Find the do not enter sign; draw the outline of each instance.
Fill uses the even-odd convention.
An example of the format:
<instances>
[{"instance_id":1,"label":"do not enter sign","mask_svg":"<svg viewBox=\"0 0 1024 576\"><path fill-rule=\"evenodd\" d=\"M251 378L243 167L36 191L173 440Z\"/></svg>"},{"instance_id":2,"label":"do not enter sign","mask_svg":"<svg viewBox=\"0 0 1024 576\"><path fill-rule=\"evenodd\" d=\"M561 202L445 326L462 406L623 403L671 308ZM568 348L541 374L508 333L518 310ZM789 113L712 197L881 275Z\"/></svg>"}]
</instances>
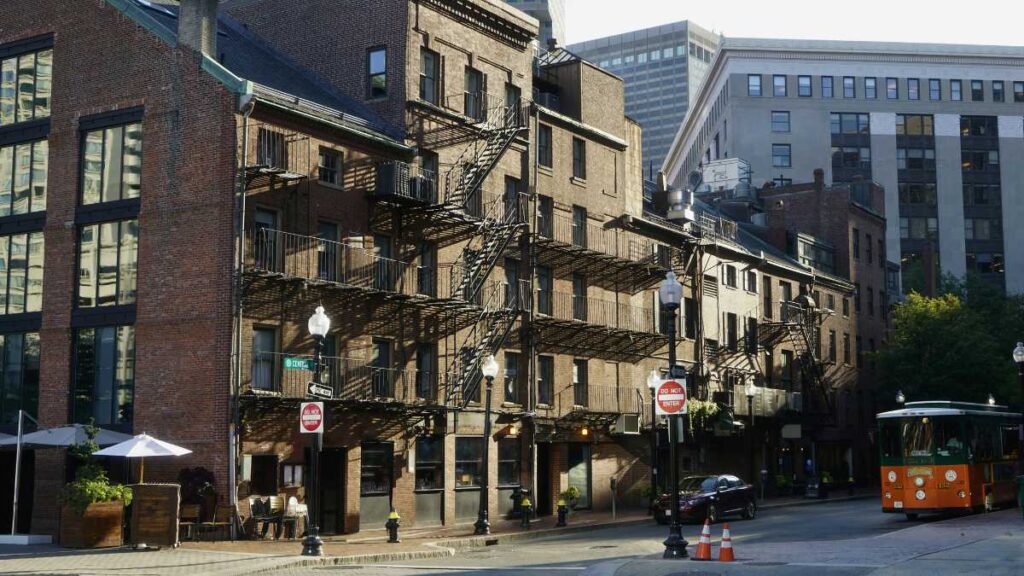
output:
<instances>
[{"instance_id":1,"label":"do not enter sign","mask_svg":"<svg viewBox=\"0 0 1024 576\"><path fill-rule=\"evenodd\" d=\"M302 402L300 409L300 432L314 434L323 432L324 415L322 402Z\"/></svg>"},{"instance_id":2,"label":"do not enter sign","mask_svg":"<svg viewBox=\"0 0 1024 576\"><path fill-rule=\"evenodd\" d=\"M655 397L656 415L678 415L687 413L687 397L685 383L677 380L664 380L656 387Z\"/></svg>"}]
</instances>

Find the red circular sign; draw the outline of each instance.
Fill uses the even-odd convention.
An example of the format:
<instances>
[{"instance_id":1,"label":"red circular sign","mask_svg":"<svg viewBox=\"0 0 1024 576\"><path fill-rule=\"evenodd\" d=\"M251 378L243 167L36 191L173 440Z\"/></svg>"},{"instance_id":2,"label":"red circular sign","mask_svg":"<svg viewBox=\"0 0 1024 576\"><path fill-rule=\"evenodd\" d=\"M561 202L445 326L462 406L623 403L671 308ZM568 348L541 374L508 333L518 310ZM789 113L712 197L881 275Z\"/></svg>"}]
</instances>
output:
<instances>
[{"instance_id":1,"label":"red circular sign","mask_svg":"<svg viewBox=\"0 0 1024 576\"><path fill-rule=\"evenodd\" d=\"M671 380L665 380L657 389L656 398L656 402L661 412L668 414L678 414L682 412L686 404L687 399L685 386L677 381Z\"/></svg>"},{"instance_id":2,"label":"red circular sign","mask_svg":"<svg viewBox=\"0 0 1024 576\"><path fill-rule=\"evenodd\" d=\"M300 424L305 431L311 432L315 432L320 429L323 422L323 413L322 409L318 403L307 403L303 405L300 417Z\"/></svg>"}]
</instances>

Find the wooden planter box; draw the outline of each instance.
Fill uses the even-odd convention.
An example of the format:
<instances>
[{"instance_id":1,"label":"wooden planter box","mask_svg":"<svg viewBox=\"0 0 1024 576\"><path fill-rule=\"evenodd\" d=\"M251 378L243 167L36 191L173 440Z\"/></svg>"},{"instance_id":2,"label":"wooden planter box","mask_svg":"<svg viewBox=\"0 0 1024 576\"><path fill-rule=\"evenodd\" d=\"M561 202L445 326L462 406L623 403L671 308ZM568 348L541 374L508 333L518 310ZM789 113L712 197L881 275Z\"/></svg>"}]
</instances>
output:
<instances>
[{"instance_id":1,"label":"wooden planter box","mask_svg":"<svg viewBox=\"0 0 1024 576\"><path fill-rule=\"evenodd\" d=\"M60 544L65 547L76 548L93 548L122 546L123 540L122 530L124 511L124 504L121 500L90 504L82 515L77 514L66 506L61 507Z\"/></svg>"}]
</instances>

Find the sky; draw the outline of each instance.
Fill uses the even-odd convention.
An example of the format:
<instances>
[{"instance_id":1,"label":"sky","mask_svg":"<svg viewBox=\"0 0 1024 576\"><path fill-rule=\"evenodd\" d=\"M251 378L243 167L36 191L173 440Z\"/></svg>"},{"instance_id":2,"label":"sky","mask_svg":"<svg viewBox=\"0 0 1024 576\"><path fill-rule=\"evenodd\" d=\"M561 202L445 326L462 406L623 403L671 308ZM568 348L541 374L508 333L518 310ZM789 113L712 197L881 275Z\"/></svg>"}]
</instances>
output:
<instances>
[{"instance_id":1,"label":"sky","mask_svg":"<svg viewBox=\"0 0 1024 576\"><path fill-rule=\"evenodd\" d=\"M753 37L920 42L932 43L1024 45L1024 2L1017 0L972 0L968 2L908 0L861 0L841 3L833 0L566 0L566 30L568 44L682 20L690 20L703 27L733 37Z\"/></svg>"}]
</instances>

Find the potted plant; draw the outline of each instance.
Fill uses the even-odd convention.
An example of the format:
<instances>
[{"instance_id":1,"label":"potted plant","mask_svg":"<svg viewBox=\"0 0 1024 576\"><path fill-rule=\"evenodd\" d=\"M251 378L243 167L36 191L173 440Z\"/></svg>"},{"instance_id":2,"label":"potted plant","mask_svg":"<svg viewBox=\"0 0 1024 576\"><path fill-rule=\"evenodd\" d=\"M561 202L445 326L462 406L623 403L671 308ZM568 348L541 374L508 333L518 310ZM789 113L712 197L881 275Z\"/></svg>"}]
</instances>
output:
<instances>
[{"instance_id":1,"label":"potted plant","mask_svg":"<svg viewBox=\"0 0 1024 576\"><path fill-rule=\"evenodd\" d=\"M88 440L68 447L68 454L79 462L75 480L65 485L60 495L61 515L60 542L64 547L85 548L120 546L122 542L122 529L125 506L131 502L132 492L127 486L110 483L105 471L99 464L89 461L89 456L99 448L94 439L99 430L91 425L86 428Z\"/></svg>"},{"instance_id":2,"label":"potted plant","mask_svg":"<svg viewBox=\"0 0 1024 576\"><path fill-rule=\"evenodd\" d=\"M569 488L561 493L560 497L565 500L570 509L574 510L578 503L581 494L578 488L574 486L570 486Z\"/></svg>"},{"instance_id":3,"label":"potted plant","mask_svg":"<svg viewBox=\"0 0 1024 576\"><path fill-rule=\"evenodd\" d=\"M182 503L200 505L200 514L203 519L211 520L216 506L217 497L215 489L215 477L211 471L203 467L184 468L179 471L178 482L181 486L181 495Z\"/></svg>"}]
</instances>

